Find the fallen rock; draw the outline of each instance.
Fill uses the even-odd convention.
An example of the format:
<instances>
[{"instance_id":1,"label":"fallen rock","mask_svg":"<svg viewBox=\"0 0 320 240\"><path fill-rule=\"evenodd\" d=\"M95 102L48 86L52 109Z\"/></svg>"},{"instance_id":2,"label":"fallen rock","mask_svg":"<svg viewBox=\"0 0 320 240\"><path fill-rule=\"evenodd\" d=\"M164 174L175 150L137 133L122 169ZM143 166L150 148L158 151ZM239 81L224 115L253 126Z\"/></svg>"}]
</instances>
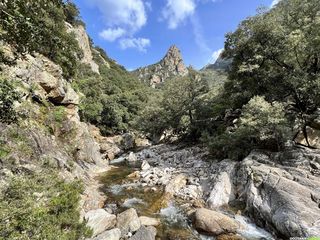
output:
<instances>
[{"instance_id":1,"label":"fallen rock","mask_svg":"<svg viewBox=\"0 0 320 240\"><path fill-rule=\"evenodd\" d=\"M155 240L155 235L156 237L157 230L152 226L144 227L146 226L141 226L141 228L129 239L132 240Z\"/></svg>"},{"instance_id":2,"label":"fallen rock","mask_svg":"<svg viewBox=\"0 0 320 240\"><path fill-rule=\"evenodd\" d=\"M111 230L106 231L94 238L91 240L119 240L121 236L121 232L120 229L116 228Z\"/></svg>"},{"instance_id":3,"label":"fallen rock","mask_svg":"<svg viewBox=\"0 0 320 240\"><path fill-rule=\"evenodd\" d=\"M145 160L144 160L141 165L141 170L145 171L146 170L150 169L151 167L147 161Z\"/></svg>"},{"instance_id":4,"label":"fallen rock","mask_svg":"<svg viewBox=\"0 0 320 240\"><path fill-rule=\"evenodd\" d=\"M96 236L101 233L109 229L113 228L116 224L116 216L109 213L103 209L96 209L98 210L93 210L88 212L85 214L85 218L88 222L87 221L87 226L91 227L93 230L93 236Z\"/></svg>"},{"instance_id":5,"label":"fallen rock","mask_svg":"<svg viewBox=\"0 0 320 240\"><path fill-rule=\"evenodd\" d=\"M141 224L141 225L148 226L156 226L160 225L160 220L155 218L145 217L146 216L142 216L140 217L139 217Z\"/></svg>"},{"instance_id":6,"label":"fallen rock","mask_svg":"<svg viewBox=\"0 0 320 240\"><path fill-rule=\"evenodd\" d=\"M221 213L203 208L199 208L201 209L197 209L194 215L194 225L196 229L208 235L212 235L215 236L228 233L236 233L239 228L239 223L227 216Z\"/></svg>"},{"instance_id":7,"label":"fallen rock","mask_svg":"<svg viewBox=\"0 0 320 240\"><path fill-rule=\"evenodd\" d=\"M135 163L137 160L137 156L132 152L131 151L127 157L126 156L126 161L129 163Z\"/></svg>"},{"instance_id":8,"label":"fallen rock","mask_svg":"<svg viewBox=\"0 0 320 240\"><path fill-rule=\"evenodd\" d=\"M116 225L121 231L121 236L124 236L130 232L134 232L138 230L141 226L141 223L139 218L135 209L131 208L117 215L117 225Z\"/></svg>"}]
</instances>

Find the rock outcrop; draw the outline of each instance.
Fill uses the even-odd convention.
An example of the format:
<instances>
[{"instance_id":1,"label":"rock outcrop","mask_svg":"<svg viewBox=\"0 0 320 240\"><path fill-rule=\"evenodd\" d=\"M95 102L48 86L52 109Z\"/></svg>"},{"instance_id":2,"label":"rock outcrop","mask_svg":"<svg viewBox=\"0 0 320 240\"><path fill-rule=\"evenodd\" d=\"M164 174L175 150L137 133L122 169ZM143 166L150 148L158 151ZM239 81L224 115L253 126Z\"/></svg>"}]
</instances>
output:
<instances>
[{"instance_id":1,"label":"rock outcrop","mask_svg":"<svg viewBox=\"0 0 320 240\"><path fill-rule=\"evenodd\" d=\"M67 27L69 32L72 32L75 36L75 37L78 42L80 48L83 52L83 56L81 60L82 63L87 64L90 66L92 71L99 74L99 67L97 63L93 60L93 56L91 46L89 40L89 38L84 27L85 26L79 25L75 27L68 23L66 23Z\"/></svg>"},{"instance_id":2,"label":"rock outcrop","mask_svg":"<svg viewBox=\"0 0 320 240\"><path fill-rule=\"evenodd\" d=\"M275 155L253 152L241 163L237 171L236 182L237 194L246 204L246 212L260 225L272 230L279 236L286 238L298 236L301 237L320 236L320 173L319 169L320 157L320 152L310 150L308 149L298 148Z\"/></svg>"},{"instance_id":3,"label":"rock outcrop","mask_svg":"<svg viewBox=\"0 0 320 240\"><path fill-rule=\"evenodd\" d=\"M149 84L154 87L164 82L168 79L175 76L184 76L188 74L188 70L184 64L180 51L174 44L169 49L167 53L163 59L158 63L138 69L133 72L142 81Z\"/></svg>"}]
</instances>

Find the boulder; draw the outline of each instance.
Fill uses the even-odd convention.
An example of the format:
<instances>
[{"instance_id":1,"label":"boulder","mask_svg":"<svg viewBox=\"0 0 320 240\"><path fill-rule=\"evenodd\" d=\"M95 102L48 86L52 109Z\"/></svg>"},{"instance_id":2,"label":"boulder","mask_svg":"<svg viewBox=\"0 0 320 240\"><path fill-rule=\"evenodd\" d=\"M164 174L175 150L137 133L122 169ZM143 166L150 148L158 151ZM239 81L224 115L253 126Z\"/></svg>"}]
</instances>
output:
<instances>
[{"instance_id":1,"label":"boulder","mask_svg":"<svg viewBox=\"0 0 320 240\"><path fill-rule=\"evenodd\" d=\"M232 161L228 160L224 160L216 165L215 167L214 174L213 185L211 189L210 195L207 201L208 206L212 209L219 208L223 206L228 205L229 202L235 199L234 191L234 187L232 182L233 180L234 170L236 163Z\"/></svg>"},{"instance_id":2,"label":"boulder","mask_svg":"<svg viewBox=\"0 0 320 240\"><path fill-rule=\"evenodd\" d=\"M120 229L116 228L115 229L109 230L104 232L97 236L91 239L94 240L119 240L121 236L121 233Z\"/></svg>"},{"instance_id":3,"label":"boulder","mask_svg":"<svg viewBox=\"0 0 320 240\"><path fill-rule=\"evenodd\" d=\"M157 231L154 227L150 226L146 227L145 226L141 226L141 228L129 239L132 240L155 240L155 238Z\"/></svg>"},{"instance_id":4,"label":"boulder","mask_svg":"<svg viewBox=\"0 0 320 240\"><path fill-rule=\"evenodd\" d=\"M131 208L117 215L117 225L116 225L121 231L121 236L124 236L130 232L132 232L131 233L136 231L141 227L141 223L139 218L135 209Z\"/></svg>"},{"instance_id":5,"label":"boulder","mask_svg":"<svg viewBox=\"0 0 320 240\"><path fill-rule=\"evenodd\" d=\"M126 160L130 165L130 163L134 163L137 162L137 156L132 152L131 151L127 157L126 156Z\"/></svg>"},{"instance_id":6,"label":"boulder","mask_svg":"<svg viewBox=\"0 0 320 240\"><path fill-rule=\"evenodd\" d=\"M141 216L139 217L141 224L141 225L148 226L157 226L161 224L159 223L161 223L159 219L155 218L145 217L146 216Z\"/></svg>"},{"instance_id":7,"label":"boulder","mask_svg":"<svg viewBox=\"0 0 320 240\"><path fill-rule=\"evenodd\" d=\"M96 209L98 210L93 210L88 212L85 214L85 218L88 222L87 221L87 226L91 227L93 230L93 236L96 236L101 233L105 231L114 227L116 223L116 216L108 213L108 212L103 209Z\"/></svg>"},{"instance_id":8,"label":"boulder","mask_svg":"<svg viewBox=\"0 0 320 240\"><path fill-rule=\"evenodd\" d=\"M232 234L222 234L224 235L220 235L215 239L220 240L245 240L244 238L238 235Z\"/></svg>"},{"instance_id":9,"label":"boulder","mask_svg":"<svg viewBox=\"0 0 320 240\"><path fill-rule=\"evenodd\" d=\"M236 233L239 228L239 223L233 219L221 213L203 208L201 208L196 210L194 214L194 225L196 229L208 235L212 235L215 236L228 233Z\"/></svg>"}]
</instances>

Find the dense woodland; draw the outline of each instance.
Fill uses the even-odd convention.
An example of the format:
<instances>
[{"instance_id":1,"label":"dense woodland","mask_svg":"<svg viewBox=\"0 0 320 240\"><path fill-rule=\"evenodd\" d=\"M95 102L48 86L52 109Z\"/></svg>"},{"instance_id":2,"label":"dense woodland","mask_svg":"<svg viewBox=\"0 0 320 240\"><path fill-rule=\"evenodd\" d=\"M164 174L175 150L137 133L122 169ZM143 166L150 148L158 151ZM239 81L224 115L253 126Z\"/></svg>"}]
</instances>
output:
<instances>
[{"instance_id":1,"label":"dense woodland","mask_svg":"<svg viewBox=\"0 0 320 240\"><path fill-rule=\"evenodd\" d=\"M0 39L14 47L16 56L36 52L43 54L62 67L65 76L77 91L83 94L80 107L80 113L82 120L98 126L104 135L120 134L131 131L144 134L151 139L157 139L162 135L178 137L182 140L199 142L209 147L214 158L230 158L241 160L253 149L258 148L279 151L292 141L296 133L304 130L310 123L320 105L320 5L318 0L283 0L272 9L260 9L256 16L248 18L241 23L236 31L226 35L223 57L232 60L230 71L224 73L223 83L202 77L201 73L189 68L189 76L170 79L160 89L153 89L141 82L113 60L101 49L92 43L96 60L100 68L100 75L93 73L89 67L78 63L82 53L73 35L67 32L65 21L73 25L83 24L80 19L78 10L72 2L59 0L50 1L36 0L5 0L0 3ZM4 222L0 223L0 240L13 235L17 239L27 239L25 234L30 234L38 227L38 221L46 226L45 231L37 233L39 237L33 239L54 239L49 235L61 231L54 228L58 224L66 224L72 230L61 234L60 239L76 239L87 234L88 230L66 215L76 216L77 192L81 192L81 187L74 188L72 185L36 176L35 181L25 182L14 181L10 192L6 193L6 200L0 199L0 213L18 217L16 211L7 212L7 209L24 208L33 213L34 224L28 225L20 219L15 226L8 227ZM19 95L12 84L1 76L0 85L0 121L7 124L18 123L20 115L14 108L14 102L19 100ZM58 191L65 192L58 200L56 196L47 196L51 199L49 209L38 209L36 215L28 204L31 200L17 188L27 190L31 185L41 189L39 182L46 182ZM4 62L8 61L0 52L0 61ZM102 56L109 66L99 59L98 55ZM19 235L13 230L23 228ZM0 148L0 155L4 154ZM53 215L55 220L50 220Z\"/></svg>"}]
</instances>

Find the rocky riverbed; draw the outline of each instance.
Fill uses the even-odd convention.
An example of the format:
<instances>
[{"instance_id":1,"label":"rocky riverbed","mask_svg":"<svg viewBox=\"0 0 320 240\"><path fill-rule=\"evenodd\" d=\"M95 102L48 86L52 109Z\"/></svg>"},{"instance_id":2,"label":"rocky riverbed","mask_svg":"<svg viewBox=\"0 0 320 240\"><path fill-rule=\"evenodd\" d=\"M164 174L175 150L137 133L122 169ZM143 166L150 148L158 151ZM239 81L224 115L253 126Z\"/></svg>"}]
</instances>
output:
<instances>
[{"instance_id":1,"label":"rocky riverbed","mask_svg":"<svg viewBox=\"0 0 320 240\"><path fill-rule=\"evenodd\" d=\"M283 153L275 153L254 151L240 163L229 160L217 161L212 160L205 149L195 146L190 147L173 145L156 145L135 153L131 152L110 162L113 168L100 178L102 185L101 189L107 196L104 208L98 212L104 216L106 226L95 232L95 240L110 239L160 239L245 239L249 240L268 239L287 239L294 236L320 236L320 210L319 205L320 181L320 152L300 147L292 147ZM91 225L95 228L100 224L95 223ZM90 225L90 215L87 215ZM98 218L98 223L104 222Z\"/></svg>"}]
</instances>

